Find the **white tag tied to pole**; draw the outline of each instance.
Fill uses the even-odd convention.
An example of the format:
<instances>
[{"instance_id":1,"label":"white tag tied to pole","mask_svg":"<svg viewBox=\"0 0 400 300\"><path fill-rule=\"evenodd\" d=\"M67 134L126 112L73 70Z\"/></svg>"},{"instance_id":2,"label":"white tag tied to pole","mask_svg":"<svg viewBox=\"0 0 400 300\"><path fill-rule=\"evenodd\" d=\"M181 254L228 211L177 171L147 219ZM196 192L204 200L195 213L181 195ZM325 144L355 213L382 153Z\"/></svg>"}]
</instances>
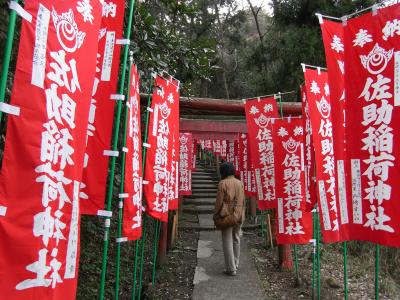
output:
<instances>
[{"instance_id":1,"label":"white tag tied to pole","mask_svg":"<svg viewBox=\"0 0 400 300\"><path fill-rule=\"evenodd\" d=\"M303 73L305 73L306 69L306 67L304 63L301 64L301 65Z\"/></svg>"},{"instance_id":2,"label":"white tag tied to pole","mask_svg":"<svg viewBox=\"0 0 400 300\"><path fill-rule=\"evenodd\" d=\"M119 209L122 209L124 205L124 203L121 199L121 201L119 201L118 206Z\"/></svg>"},{"instance_id":3,"label":"white tag tied to pole","mask_svg":"<svg viewBox=\"0 0 400 300\"><path fill-rule=\"evenodd\" d=\"M104 156L118 157L119 155L119 151L108 150L104 150L103 153Z\"/></svg>"},{"instance_id":4,"label":"white tag tied to pole","mask_svg":"<svg viewBox=\"0 0 400 300\"><path fill-rule=\"evenodd\" d=\"M147 148L151 148L151 145L147 143L143 143L143 147Z\"/></svg>"},{"instance_id":5,"label":"white tag tied to pole","mask_svg":"<svg viewBox=\"0 0 400 300\"><path fill-rule=\"evenodd\" d=\"M342 24L343 26L347 26L347 22L348 18L347 16L344 16L340 19L342 19Z\"/></svg>"},{"instance_id":6,"label":"white tag tied to pole","mask_svg":"<svg viewBox=\"0 0 400 300\"><path fill-rule=\"evenodd\" d=\"M30 24L32 21L32 15L28 12L20 5L15 1L10 1L9 6L10 9L14 11L21 17L25 20L29 22Z\"/></svg>"},{"instance_id":7,"label":"white tag tied to pole","mask_svg":"<svg viewBox=\"0 0 400 300\"><path fill-rule=\"evenodd\" d=\"M111 218L112 216L112 211L102 210L98 210L97 213L98 216L106 217Z\"/></svg>"},{"instance_id":8,"label":"white tag tied to pole","mask_svg":"<svg viewBox=\"0 0 400 300\"><path fill-rule=\"evenodd\" d=\"M128 198L129 197L128 193L121 193L117 196L121 199Z\"/></svg>"},{"instance_id":9,"label":"white tag tied to pole","mask_svg":"<svg viewBox=\"0 0 400 300\"><path fill-rule=\"evenodd\" d=\"M153 112L153 109L151 107L147 107L147 111L152 112Z\"/></svg>"},{"instance_id":10,"label":"white tag tied to pole","mask_svg":"<svg viewBox=\"0 0 400 300\"><path fill-rule=\"evenodd\" d=\"M7 211L7 207L4 206L0 206L0 216L5 216Z\"/></svg>"},{"instance_id":11,"label":"white tag tied to pole","mask_svg":"<svg viewBox=\"0 0 400 300\"><path fill-rule=\"evenodd\" d=\"M4 102L0 102L0 111L11 115L19 116L20 114L20 107L15 106L8 104Z\"/></svg>"},{"instance_id":12,"label":"white tag tied to pole","mask_svg":"<svg viewBox=\"0 0 400 300\"><path fill-rule=\"evenodd\" d=\"M107 228L111 227L110 226L110 219L106 219L105 221L105 225L103 225Z\"/></svg>"},{"instance_id":13,"label":"white tag tied to pole","mask_svg":"<svg viewBox=\"0 0 400 300\"><path fill-rule=\"evenodd\" d=\"M115 43L118 45L130 45L130 39L116 39Z\"/></svg>"},{"instance_id":14,"label":"white tag tied to pole","mask_svg":"<svg viewBox=\"0 0 400 300\"><path fill-rule=\"evenodd\" d=\"M321 14L317 13L316 16L318 17L319 23L319 24L323 24L323 18Z\"/></svg>"},{"instance_id":15,"label":"white tag tied to pole","mask_svg":"<svg viewBox=\"0 0 400 300\"><path fill-rule=\"evenodd\" d=\"M125 95L121 94L111 94L110 97L111 100L118 100L122 101L125 100Z\"/></svg>"},{"instance_id":16,"label":"white tag tied to pole","mask_svg":"<svg viewBox=\"0 0 400 300\"><path fill-rule=\"evenodd\" d=\"M122 150L122 152L128 153L129 151L130 150L126 147L123 147Z\"/></svg>"},{"instance_id":17,"label":"white tag tied to pole","mask_svg":"<svg viewBox=\"0 0 400 300\"><path fill-rule=\"evenodd\" d=\"M142 183L144 185L148 185L149 183L149 181L145 180L143 180Z\"/></svg>"},{"instance_id":18,"label":"white tag tied to pole","mask_svg":"<svg viewBox=\"0 0 400 300\"><path fill-rule=\"evenodd\" d=\"M121 238L116 238L116 242L118 243L127 242L128 240L128 238L126 237L119 237Z\"/></svg>"}]
</instances>

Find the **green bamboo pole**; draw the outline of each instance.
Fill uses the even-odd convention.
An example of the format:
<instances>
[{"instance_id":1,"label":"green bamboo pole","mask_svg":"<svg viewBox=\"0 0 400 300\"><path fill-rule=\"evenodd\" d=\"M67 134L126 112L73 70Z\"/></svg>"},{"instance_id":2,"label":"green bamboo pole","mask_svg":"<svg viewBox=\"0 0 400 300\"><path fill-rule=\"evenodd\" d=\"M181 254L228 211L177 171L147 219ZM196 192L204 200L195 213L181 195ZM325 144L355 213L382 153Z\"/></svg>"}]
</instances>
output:
<instances>
[{"instance_id":1,"label":"green bamboo pole","mask_svg":"<svg viewBox=\"0 0 400 300\"><path fill-rule=\"evenodd\" d=\"M320 230L319 215L318 208L317 208L316 235L317 235L316 240L317 261L317 298L318 300L320 299L321 285L320 263Z\"/></svg>"},{"instance_id":2,"label":"green bamboo pole","mask_svg":"<svg viewBox=\"0 0 400 300\"><path fill-rule=\"evenodd\" d=\"M127 125L128 121L129 111L127 103L130 93L130 85L129 81L127 87L126 99L124 107L123 128L122 147L126 147L127 131ZM116 267L115 295L115 299L118 300L119 298L120 271L121 244L121 242L117 242ZM121 154L121 181L119 190L120 194L123 194L125 190L124 182L125 182L126 152L122 151ZM124 198L119 198L118 213L118 223L117 238L122 238L122 229ZM133 61L132 52L130 55L130 64L128 74L128 82L131 77L131 68Z\"/></svg>"},{"instance_id":3,"label":"green bamboo pole","mask_svg":"<svg viewBox=\"0 0 400 300\"><path fill-rule=\"evenodd\" d=\"M380 252L380 245L376 244L375 247L375 300L378 300L379 298L379 270Z\"/></svg>"},{"instance_id":4,"label":"green bamboo pole","mask_svg":"<svg viewBox=\"0 0 400 300\"><path fill-rule=\"evenodd\" d=\"M141 295L142 284L143 278L143 274L144 252L145 240L146 232L147 218L146 214L143 215L142 232L142 236L140 240L140 269L139 280L138 295L138 299L140 299ZM152 99L153 79L153 73L150 77L150 82L148 92L147 107L150 108ZM148 139L148 130L150 111L146 109L145 131L143 143L147 143ZM147 152L147 148L142 147L142 169L144 173ZM132 294L134 297L136 288L136 282L134 282L134 288ZM137 270L137 265L135 265L135 274ZM135 252L135 260L137 260L136 254Z\"/></svg>"},{"instance_id":5,"label":"green bamboo pole","mask_svg":"<svg viewBox=\"0 0 400 300\"><path fill-rule=\"evenodd\" d=\"M343 244L343 263L344 281L344 299L347 300L348 300L348 282L347 265L347 241L344 241Z\"/></svg>"},{"instance_id":6,"label":"green bamboo pole","mask_svg":"<svg viewBox=\"0 0 400 300\"><path fill-rule=\"evenodd\" d=\"M313 262L312 275L312 299L315 299L315 290L316 277L315 279L316 271L316 216L315 212L312 212L313 230L313 240L314 238L313 245L313 253L312 258Z\"/></svg>"},{"instance_id":7,"label":"green bamboo pole","mask_svg":"<svg viewBox=\"0 0 400 300\"><path fill-rule=\"evenodd\" d=\"M16 12L12 9L9 14L9 20L5 50L3 58L3 65L0 82L0 102L4 102L5 100L6 91L9 68L11 58L14 36L16 20ZM1 124L2 117L2 113L0 110L0 122ZM18 0L13 0L17 3L18 3Z\"/></svg>"},{"instance_id":8,"label":"green bamboo pole","mask_svg":"<svg viewBox=\"0 0 400 300\"><path fill-rule=\"evenodd\" d=\"M282 99L282 95L279 91L278 96L279 94L279 99L280 113L280 117L283 118L283 114Z\"/></svg>"},{"instance_id":9,"label":"green bamboo pole","mask_svg":"<svg viewBox=\"0 0 400 300\"><path fill-rule=\"evenodd\" d=\"M109 232L110 230L109 225L110 219L108 216L105 221L108 226L105 226L105 230L103 246L102 268L101 273L101 280L99 292L99 299L102 300L104 299L105 291L106 273L107 265L107 260L109 241ZM113 193L113 189L115 173L116 157L112 156L111 159L111 167L109 180L108 185L106 203L107 201L106 209L111 212L111 208ZM114 122L114 128L112 148L113 151L116 151L118 146L118 140L120 123L121 115L122 105L121 101L117 101L117 113ZM129 49L129 45L124 46L123 64L119 86L118 93L123 95L125 82L126 68L128 59ZM130 0L129 9L128 24L125 30L125 38L130 39L135 0Z\"/></svg>"}]
</instances>

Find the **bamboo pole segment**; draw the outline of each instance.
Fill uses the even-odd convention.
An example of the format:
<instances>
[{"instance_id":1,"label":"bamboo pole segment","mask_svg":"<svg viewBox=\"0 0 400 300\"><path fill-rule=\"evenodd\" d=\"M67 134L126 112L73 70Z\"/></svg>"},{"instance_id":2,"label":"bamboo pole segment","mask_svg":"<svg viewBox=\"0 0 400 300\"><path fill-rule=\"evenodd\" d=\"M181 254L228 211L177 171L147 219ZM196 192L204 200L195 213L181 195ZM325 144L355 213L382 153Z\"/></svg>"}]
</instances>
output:
<instances>
[{"instance_id":1,"label":"bamboo pole segment","mask_svg":"<svg viewBox=\"0 0 400 300\"><path fill-rule=\"evenodd\" d=\"M320 232L319 213L319 209L317 205L317 207L316 234L316 242L317 262L317 299L320 300L321 286L320 261Z\"/></svg>"},{"instance_id":2,"label":"bamboo pole segment","mask_svg":"<svg viewBox=\"0 0 400 300\"><path fill-rule=\"evenodd\" d=\"M0 82L0 102L4 102L6 93L8 73L9 73L9 67L11 58L14 36L16 20L16 12L12 9L9 14L9 20L7 33L7 37L5 46L5 50L3 58L3 65ZM1 124L2 117L2 113L0 110L0 122ZM18 3L18 0L12 0L17 3Z\"/></svg>"},{"instance_id":3,"label":"bamboo pole segment","mask_svg":"<svg viewBox=\"0 0 400 300\"><path fill-rule=\"evenodd\" d=\"M104 300L105 290L106 274L108 249L109 245L110 217L105 218L105 229L103 247L102 267L101 272L101 280L99 292L99 299ZM108 185L106 203L106 209L111 212L112 204L113 190L114 182L116 161L116 157L112 156L111 159L111 167ZM121 101L117 101L117 113L114 122L114 127L112 149L114 151L116 151L118 147L118 140L120 123L121 115L122 105ZM129 49L129 45L125 45L124 48L123 63L118 93L123 95L125 82L126 68L128 59ZM134 8L135 4L135 0L130 0L129 7L128 24L125 30L125 38L130 40Z\"/></svg>"},{"instance_id":4,"label":"bamboo pole segment","mask_svg":"<svg viewBox=\"0 0 400 300\"><path fill-rule=\"evenodd\" d=\"M140 240L140 266L139 281L138 294L137 296L140 300L142 287L143 277L144 252L146 232L147 218L146 214L143 215L142 232L142 236ZM147 102L147 108L150 108L152 99L153 80L155 75L151 74L149 87L148 91ZM145 127L145 131L143 143L147 143L148 139L148 131L150 111L147 109L146 112ZM147 148L142 146L142 168L144 173L147 152ZM136 288L136 282L134 282L134 291ZM137 265L135 265L135 273L137 270ZM136 256L137 255L135 252L135 260L137 259ZM134 295L134 292L131 294Z\"/></svg>"},{"instance_id":5,"label":"bamboo pole segment","mask_svg":"<svg viewBox=\"0 0 400 300\"><path fill-rule=\"evenodd\" d=\"M136 290L137 272L138 259L139 245L139 241L137 240L134 242L135 246L135 255L134 262L133 279L133 285L132 289L131 298L133 300L136 298Z\"/></svg>"},{"instance_id":6,"label":"bamboo pole segment","mask_svg":"<svg viewBox=\"0 0 400 300\"><path fill-rule=\"evenodd\" d=\"M316 288L315 290L316 277L315 279L316 271L316 221L315 212L313 209L312 213L313 231L313 241L312 239L313 245L313 251L312 260L313 264L312 271L312 299L315 299L315 294Z\"/></svg>"},{"instance_id":7,"label":"bamboo pole segment","mask_svg":"<svg viewBox=\"0 0 400 300\"><path fill-rule=\"evenodd\" d=\"M298 259L297 246L295 243L293 246L294 250L295 264L295 268L296 280L298 284L300 281L299 276L298 263Z\"/></svg>"},{"instance_id":8,"label":"bamboo pole segment","mask_svg":"<svg viewBox=\"0 0 400 300\"><path fill-rule=\"evenodd\" d=\"M159 220L155 220L156 224L155 222L154 238L154 242L153 257L152 276L152 285L154 286L155 283L156 267L157 251L159 235L160 231L161 223Z\"/></svg>"},{"instance_id":9,"label":"bamboo pole segment","mask_svg":"<svg viewBox=\"0 0 400 300\"><path fill-rule=\"evenodd\" d=\"M127 91L125 99L126 99L124 107L123 127L122 148L126 147L127 131L127 126L129 114L129 111L127 103L130 93L130 85L129 81L131 77L131 70L133 62L132 51L130 54L130 62L128 74L128 80ZM120 271L121 244L121 242L117 242L116 267L115 293L115 299L118 300L119 298ZM125 182L126 153L127 152L122 151L121 156L121 181L119 190L120 194L124 194L125 188L124 184ZM118 213L118 220L117 239L120 239L122 236L122 222L123 214L124 198L119 198Z\"/></svg>"},{"instance_id":10,"label":"bamboo pole segment","mask_svg":"<svg viewBox=\"0 0 400 300\"><path fill-rule=\"evenodd\" d=\"M344 283L344 299L347 300L348 300L348 282L347 265L347 241L344 241L343 244L343 261Z\"/></svg>"}]
</instances>

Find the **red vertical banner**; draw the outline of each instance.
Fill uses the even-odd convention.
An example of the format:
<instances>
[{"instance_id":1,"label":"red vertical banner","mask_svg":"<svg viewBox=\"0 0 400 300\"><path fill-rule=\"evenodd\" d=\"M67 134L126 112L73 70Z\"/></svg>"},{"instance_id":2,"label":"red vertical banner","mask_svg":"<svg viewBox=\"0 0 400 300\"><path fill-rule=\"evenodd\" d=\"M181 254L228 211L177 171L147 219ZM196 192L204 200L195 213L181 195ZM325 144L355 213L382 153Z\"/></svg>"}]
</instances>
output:
<instances>
[{"instance_id":1,"label":"red vertical banner","mask_svg":"<svg viewBox=\"0 0 400 300\"><path fill-rule=\"evenodd\" d=\"M210 140L205 140L205 150L212 151L213 151L213 142Z\"/></svg>"},{"instance_id":2,"label":"red vertical banner","mask_svg":"<svg viewBox=\"0 0 400 300\"><path fill-rule=\"evenodd\" d=\"M400 122L396 118L400 113L400 38L398 29L400 10L400 5L396 4L349 20L344 28L345 40L345 64L346 68L345 77L346 101L345 105L346 123L346 138L348 143L346 148L348 184L351 195L350 201L352 205L351 217L351 239L366 240L384 245L400 247L400 205L398 200L400 196L400 186L398 182L400 175L400 166L396 158L400 158L400 137L398 133L400 126Z\"/></svg>"},{"instance_id":3,"label":"red vertical banner","mask_svg":"<svg viewBox=\"0 0 400 300\"><path fill-rule=\"evenodd\" d=\"M173 106L177 105L173 98L168 98L166 93L167 85L167 81L158 75L155 81L155 86L152 97L152 103L151 107L153 111L150 116L149 124L148 143L143 145L148 148L147 150L145 165L144 183L143 190L147 205L147 213L154 218L164 222L168 222L168 210L170 191L170 171L172 156L172 144L173 126L172 121Z\"/></svg>"},{"instance_id":4,"label":"red vertical banner","mask_svg":"<svg viewBox=\"0 0 400 300\"><path fill-rule=\"evenodd\" d=\"M174 210L178 209L179 199L179 150L180 146L179 139L179 82L172 78L167 82L167 89L166 87L167 96L167 100L173 103L171 115L172 142L172 152L170 169L169 192L169 198L168 200L169 210Z\"/></svg>"},{"instance_id":5,"label":"red vertical banner","mask_svg":"<svg viewBox=\"0 0 400 300\"><path fill-rule=\"evenodd\" d=\"M274 97L246 101L245 108L249 142L251 154L251 158L254 166L255 178L259 208L261 210L265 210L271 208L276 207L275 194L273 145L271 133L270 122L270 118L276 118L279 116L277 106Z\"/></svg>"},{"instance_id":6,"label":"red vertical banner","mask_svg":"<svg viewBox=\"0 0 400 300\"><path fill-rule=\"evenodd\" d=\"M228 144L227 140L220 140L220 155L222 159L227 160L227 150Z\"/></svg>"},{"instance_id":7,"label":"red vertical banner","mask_svg":"<svg viewBox=\"0 0 400 300\"><path fill-rule=\"evenodd\" d=\"M304 73L311 124L313 141L315 151L316 171L316 187L319 203L319 212L321 216L322 232L324 242L336 242L341 240L338 215L338 208L336 194L335 165L333 143L332 132L331 109L329 94L328 76L326 72L319 69L304 68Z\"/></svg>"},{"instance_id":8,"label":"red vertical banner","mask_svg":"<svg viewBox=\"0 0 400 300\"><path fill-rule=\"evenodd\" d=\"M110 150L110 143L111 143L115 101L112 99L116 89L118 78L120 51L120 45L117 44L117 40L122 38L123 25L125 6L125 1L118 0L116 1L105 1L103 5L103 14L99 36L99 46L97 55L96 74L93 86L90 107L86 142L87 144L84 162L84 169L82 181L81 204L81 213L95 215L98 211L104 209L108 170L108 156L104 155L104 150Z\"/></svg>"},{"instance_id":9,"label":"red vertical banner","mask_svg":"<svg viewBox=\"0 0 400 300\"><path fill-rule=\"evenodd\" d=\"M235 146L235 141L233 140L228 140L227 143L227 156L226 160L234 164L235 160L235 156L234 158L235 153L234 144Z\"/></svg>"},{"instance_id":10,"label":"red vertical banner","mask_svg":"<svg viewBox=\"0 0 400 300\"><path fill-rule=\"evenodd\" d=\"M215 156L220 156L221 154L221 140L212 140L212 151Z\"/></svg>"},{"instance_id":11,"label":"red vertical banner","mask_svg":"<svg viewBox=\"0 0 400 300\"><path fill-rule=\"evenodd\" d=\"M346 183L345 168L345 151L346 147L345 138L345 116L344 112L345 102L344 79L344 40L343 27L341 22L336 22L328 20L322 18L320 23L325 50L326 61L328 68L328 79L330 91L332 131L334 154L336 165L336 193L340 211L340 220L342 236L347 230L347 225L349 221Z\"/></svg>"},{"instance_id":12,"label":"red vertical banner","mask_svg":"<svg viewBox=\"0 0 400 300\"><path fill-rule=\"evenodd\" d=\"M192 164L191 160L192 158L192 147L193 143L192 138L192 133L180 133L180 137L179 139L180 143L179 160L179 195L192 195L191 180L191 176L192 172L191 168Z\"/></svg>"},{"instance_id":13,"label":"red vertical banner","mask_svg":"<svg viewBox=\"0 0 400 300\"><path fill-rule=\"evenodd\" d=\"M301 89L302 105L303 125L305 130L304 134L305 146L305 178L306 200L306 204L305 211L311 211L314 207L317 201L317 197L315 189L315 155L314 148L312 142L312 133L310 116L309 111L309 104L308 106L306 87L302 84Z\"/></svg>"},{"instance_id":14,"label":"red vertical banner","mask_svg":"<svg viewBox=\"0 0 400 300\"><path fill-rule=\"evenodd\" d=\"M127 106L128 112L127 126L128 132L125 149L126 155L124 189L126 196L123 209L123 236L130 240L136 240L140 238L142 234L142 163L142 148L141 131L140 108L139 78L137 68L133 63L131 66L130 91Z\"/></svg>"},{"instance_id":15,"label":"red vertical banner","mask_svg":"<svg viewBox=\"0 0 400 300\"><path fill-rule=\"evenodd\" d=\"M0 219L0 287L1 297L5 299L75 299L79 258L79 225L80 221L79 198L84 159L86 134L91 95L95 74L98 40L101 18L101 7L100 2L87 3L79 1L44 1L26 1L25 10L32 15L31 23L23 20L16 71L11 100L11 104L20 108L20 116L9 115L6 142L0 180L0 204L8 209Z\"/></svg>"},{"instance_id":16,"label":"red vertical banner","mask_svg":"<svg viewBox=\"0 0 400 300\"><path fill-rule=\"evenodd\" d=\"M239 140L235 140L234 143L234 164L236 172L236 176L239 177L240 175L239 160L240 162L239 145Z\"/></svg>"},{"instance_id":17,"label":"red vertical banner","mask_svg":"<svg viewBox=\"0 0 400 300\"><path fill-rule=\"evenodd\" d=\"M240 134L239 135L239 143L238 147L239 153L239 171L240 179L243 183L246 196L248 196L250 191L251 191L251 184L249 187L248 182L248 172L249 168L248 155L248 143L247 134L243 133L242 133Z\"/></svg>"},{"instance_id":18,"label":"red vertical banner","mask_svg":"<svg viewBox=\"0 0 400 300\"><path fill-rule=\"evenodd\" d=\"M273 131L276 183L275 188L277 203L277 244L307 244L312 237L312 213L304 211L306 206L304 148L304 128L302 119L276 120L273 123Z\"/></svg>"},{"instance_id":19,"label":"red vertical banner","mask_svg":"<svg viewBox=\"0 0 400 300\"><path fill-rule=\"evenodd\" d=\"M192 163L191 170L194 171L196 170L196 156L198 141L197 139L193 139L192 146Z\"/></svg>"}]
</instances>

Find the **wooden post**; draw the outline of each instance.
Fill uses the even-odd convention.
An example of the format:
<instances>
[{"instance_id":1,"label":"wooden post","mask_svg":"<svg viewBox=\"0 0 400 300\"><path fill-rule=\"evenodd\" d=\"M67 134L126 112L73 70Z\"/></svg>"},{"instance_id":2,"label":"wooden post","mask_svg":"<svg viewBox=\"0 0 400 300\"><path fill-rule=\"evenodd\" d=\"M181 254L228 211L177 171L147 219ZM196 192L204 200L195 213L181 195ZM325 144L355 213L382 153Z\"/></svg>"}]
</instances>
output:
<instances>
[{"instance_id":1,"label":"wooden post","mask_svg":"<svg viewBox=\"0 0 400 300\"><path fill-rule=\"evenodd\" d=\"M160 222L161 224L159 239L158 243L157 260L157 265L158 267L164 265L167 261L167 249L168 229L168 222Z\"/></svg>"},{"instance_id":2,"label":"wooden post","mask_svg":"<svg viewBox=\"0 0 400 300\"><path fill-rule=\"evenodd\" d=\"M170 231L171 230L168 249L170 249L174 246L176 241L178 238L178 234L179 216L179 211L177 210L173 212L173 214L171 227Z\"/></svg>"},{"instance_id":3,"label":"wooden post","mask_svg":"<svg viewBox=\"0 0 400 300\"><path fill-rule=\"evenodd\" d=\"M221 179L221 176L219 166L220 158L217 154L216 159L216 165L215 163L217 174L219 179Z\"/></svg>"},{"instance_id":4,"label":"wooden post","mask_svg":"<svg viewBox=\"0 0 400 300\"><path fill-rule=\"evenodd\" d=\"M279 265L282 271L291 271L293 268L293 262L291 250L291 245L279 245L278 247Z\"/></svg>"}]
</instances>

